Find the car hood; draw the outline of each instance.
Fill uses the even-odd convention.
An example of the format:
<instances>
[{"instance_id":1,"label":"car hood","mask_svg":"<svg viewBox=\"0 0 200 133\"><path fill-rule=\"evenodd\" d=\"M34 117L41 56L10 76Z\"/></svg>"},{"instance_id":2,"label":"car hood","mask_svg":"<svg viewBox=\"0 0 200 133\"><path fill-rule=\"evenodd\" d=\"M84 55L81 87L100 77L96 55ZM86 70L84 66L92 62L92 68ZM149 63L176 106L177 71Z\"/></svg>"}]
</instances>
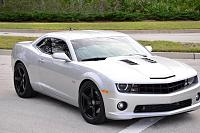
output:
<instances>
[{"instance_id":1,"label":"car hood","mask_svg":"<svg viewBox=\"0 0 200 133\"><path fill-rule=\"evenodd\" d=\"M112 57L105 59L107 60L99 61L90 61L82 62L83 65L95 71L99 74L102 74L115 81L116 82L136 82L140 83L141 82L153 82L156 80L162 82L171 82L175 80L180 80L185 79L189 77L195 76L197 73L194 69L187 65L174 60L162 57L156 56L145 57L137 56L121 56L119 57Z\"/></svg>"}]
</instances>

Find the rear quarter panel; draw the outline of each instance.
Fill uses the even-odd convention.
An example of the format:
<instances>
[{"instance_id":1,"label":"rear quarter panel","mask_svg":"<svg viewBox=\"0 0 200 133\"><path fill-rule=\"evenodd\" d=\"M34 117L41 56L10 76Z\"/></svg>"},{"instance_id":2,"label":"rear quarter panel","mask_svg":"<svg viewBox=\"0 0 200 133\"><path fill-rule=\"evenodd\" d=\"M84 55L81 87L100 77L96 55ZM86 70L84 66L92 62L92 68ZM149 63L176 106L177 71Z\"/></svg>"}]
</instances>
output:
<instances>
[{"instance_id":1,"label":"rear quarter panel","mask_svg":"<svg viewBox=\"0 0 200 133\"><path fill-rule=\"evenodd\" d=\"M37 89L37 85L36 85L38 81L38 66L37 68L38 63L37 61L39 57L39 52L35 47L34 49L33 45L31 41L27 41L25 42L20 42L15 45L12 51L11 58L12 69L14 70L14 67L17 61L20 61L25 65L26 69L27 69L31 84L34 90L35 86Z\"/></svg>"}]
</instances>

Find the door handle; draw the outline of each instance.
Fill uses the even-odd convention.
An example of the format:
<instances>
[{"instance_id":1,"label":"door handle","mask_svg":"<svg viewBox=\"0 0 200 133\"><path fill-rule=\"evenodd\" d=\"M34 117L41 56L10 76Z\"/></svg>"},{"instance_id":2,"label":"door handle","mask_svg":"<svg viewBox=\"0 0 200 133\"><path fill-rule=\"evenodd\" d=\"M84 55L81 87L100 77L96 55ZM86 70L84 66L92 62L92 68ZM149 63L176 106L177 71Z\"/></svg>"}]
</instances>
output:
<instances>
[{"instance_id":1,"label":"door handle","mask_svg":"<svg viewBox=\"0 0 200 133\"><path fill-rule=\"evenodd\" d=\"M45 62L44 59L39 59L39 61L38 59L39 63L44 63Z\"/></svg>"}]
</instances>

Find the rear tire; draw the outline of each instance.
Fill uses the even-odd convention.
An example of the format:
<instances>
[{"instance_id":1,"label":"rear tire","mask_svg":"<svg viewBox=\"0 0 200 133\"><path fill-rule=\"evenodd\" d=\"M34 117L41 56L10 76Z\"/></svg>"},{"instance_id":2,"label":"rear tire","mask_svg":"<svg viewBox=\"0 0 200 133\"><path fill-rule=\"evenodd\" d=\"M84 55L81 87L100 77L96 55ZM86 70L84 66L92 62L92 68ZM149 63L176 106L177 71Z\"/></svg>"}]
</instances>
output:
<instances>
[{"instance_id":1,"label":"rear tire","mask_svg":"<svg viewBox=\"0 0 200 133\"><path fill-rule=\"evenodd\" d=\"M32 89L29 78L28 73L26 69L26 68L23 63L17 63L15 67L14 68L14 85L17 95L22 98L29 98L35 96L36 92Z\"/></svg>"},{"instance_id":2,"label":"rear tire","mask_svg":"<svg viewBox=\"0 0 200 133\"><path fill-rule=\"evenodd\" d=\"M86 121L91 124L99 124L104 123L106 119L105 114L105 110L102 96L97 86L91 81L87 81L81 86L79 94L79 105L82 116L85 120Z\"/></svg>"}]
</instances>

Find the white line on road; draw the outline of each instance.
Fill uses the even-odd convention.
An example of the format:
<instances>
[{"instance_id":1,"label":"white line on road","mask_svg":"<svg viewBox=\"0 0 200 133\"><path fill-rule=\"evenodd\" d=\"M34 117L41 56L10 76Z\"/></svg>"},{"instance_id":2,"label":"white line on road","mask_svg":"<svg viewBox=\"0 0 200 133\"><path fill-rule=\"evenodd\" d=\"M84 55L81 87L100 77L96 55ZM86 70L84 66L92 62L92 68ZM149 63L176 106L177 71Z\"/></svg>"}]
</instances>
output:
<instances>
[{"instance_id":1,"label":"white line on road","mask_svg":"<svg viewBox=\"0 0 200 133\"><path fill-rule=\"evenodd\" d=\"M145 118L140 120L135 123L134 123L121 131L118 133L138 133L142 132L142 131L158 122L160 120L164 118L165 117L156 117L152 118Z\"/></svg>"}]
</instances>

